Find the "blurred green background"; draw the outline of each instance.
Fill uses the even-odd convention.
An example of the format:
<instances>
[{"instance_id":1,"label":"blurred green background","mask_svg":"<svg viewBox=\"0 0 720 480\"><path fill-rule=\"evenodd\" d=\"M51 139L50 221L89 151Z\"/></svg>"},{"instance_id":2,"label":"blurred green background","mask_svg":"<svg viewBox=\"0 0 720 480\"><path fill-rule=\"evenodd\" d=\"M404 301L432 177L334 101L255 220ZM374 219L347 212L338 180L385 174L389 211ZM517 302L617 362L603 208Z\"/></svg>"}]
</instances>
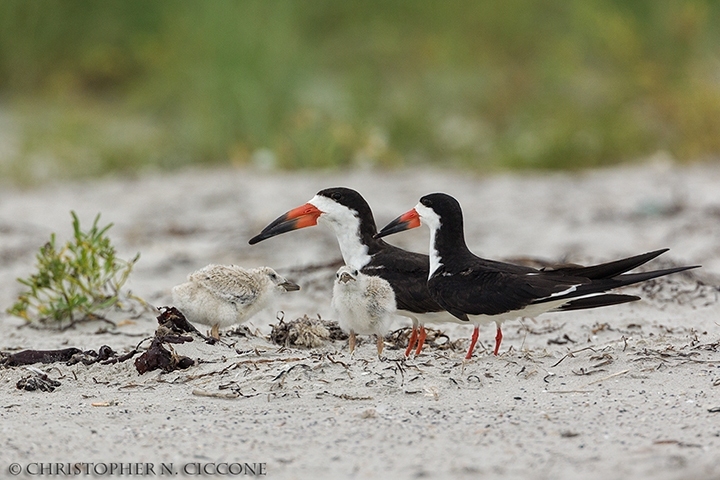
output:
<instances>
[{"instance_id":1,"label":"blurred green background","mask_svg":"<svg viewBox=\"0 0 720 480\"><path fill-rule=\"evenodd\" d=\"M177 167L190 164L253 164L273 168L314 168L377 165L449 164L484 171L512 168L564 169L614 164L665 151L679 161L714 158L720 150L720 2L643 0L365 1L291 1L3 0L0 4L0 174L17 182Z\"/></svg>"}]
</instances>

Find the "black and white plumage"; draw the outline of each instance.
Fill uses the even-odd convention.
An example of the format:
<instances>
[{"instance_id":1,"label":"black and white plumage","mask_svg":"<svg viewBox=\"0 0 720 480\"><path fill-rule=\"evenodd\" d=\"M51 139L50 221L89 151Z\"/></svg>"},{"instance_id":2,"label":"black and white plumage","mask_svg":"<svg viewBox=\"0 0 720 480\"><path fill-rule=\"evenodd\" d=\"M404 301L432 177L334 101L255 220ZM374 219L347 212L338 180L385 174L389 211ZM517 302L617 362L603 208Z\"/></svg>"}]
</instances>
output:
<instances>
[{"instance_id":1,"label":"black and white plumage","mask_svg":"<svg viewBox=\"0 0 720 480\"><path fill-rule=\"evenodd\" d=\"M526 316L533 317L548 311L574 310L606 306L639 300L637 296L605 293L609 290L697 267L689 266L631 274L625 273L668 251L664 249L593 266L568 266L552 269L538 269L480 258L470 251L465 243L462 210L457 200L447 194L436 193L423 196L416 207L395 219L380 231L379 237L427 224L430 229L430 264L428 287L433 298L451 314L476 326L466 359L470 359L477 339L479 325L494 322L497 327L496 343L494 352L497 356L502 338L501 326L503 321Z\"/></svg>"},{"instance_id":2,"label":"black and white plumage","mask_svg":"<svg viewBox=\"0 0 720 480\"><path fill-rule=\"evenodd\" d=\"M416 356L421 352L425 338L424 322L458 322L455 318L447 313L431 296L427 286L429 259L427 255L407 251L387 243L383 240L375 237L377 229L372 210L364 198L356 191L342 186L320 190L308 203L291 210L280 216L249 241L251 245L283 233L323 223L330 227L336 235L344 262L370 276L378 276L389 282L395 294L397 314L413 319L413 332L405 354L409 356L414 347Z\"/></svg>"},{"instance_id":3,"label":"black and white plumage","mask_svg":"<svg viewBox=\"0 0 720 480\"><path fill-rule=\"evenodd\" d=\"M173 304L184 314L188 321L212 326L211 335L215 338L219 338L219 329L244 322L263 309L271 305L272 301L285 292L299 290L299 286L281 276L270 267L262 267L247 269L233 265L218 265L212 264L188 275L188 282L172 287Z\"/></svg>"},{"instance_id":4,"label":"black and white plumage","mask_svg":"<svg viewBox=\"0 0 720 480\"><path fill-rule=\"evenodd\" d=\"M384 344L384 336L388 331L396 310L396 301L394 291L388 282L380 277L366 275L354 268L346 265L341 267L337 272L333 289L332 306L340 326L344 331L348 332L350 337L349 342L350 354L354 352L356 341L356 334L376 335L378 357L381 356Z\"/></svg>"}]
</instances>

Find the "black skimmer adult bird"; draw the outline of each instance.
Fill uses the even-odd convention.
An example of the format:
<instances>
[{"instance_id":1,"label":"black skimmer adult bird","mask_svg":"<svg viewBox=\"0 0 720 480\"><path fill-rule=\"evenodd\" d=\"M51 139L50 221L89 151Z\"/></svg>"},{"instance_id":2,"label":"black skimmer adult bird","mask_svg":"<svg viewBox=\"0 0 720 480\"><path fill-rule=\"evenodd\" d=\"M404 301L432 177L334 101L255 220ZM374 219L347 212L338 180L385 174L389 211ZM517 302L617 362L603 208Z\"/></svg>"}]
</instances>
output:
<instances>
[{"instance_id":1,"label":"black skimmer adult bird","mask_svg":"<svg viewBox=\"0 0 720 480\"><path fill-rule=\"evenodd\" d=\"M699 266L686 266L640 273L625 273L668 251L664 249L593 266L568 266L539 269L479 258L469 250L465 242L462 210L456 199L444 193L433 193L423 197L414 208L392 221L377 234L377 238L427 224L430 229L430 268L427 285L432 296L440 305L457 318L473 323L475 327L466 359L470 359L479 334L479 325L494 322L497 327L495 352L496 356L502 339L501 322L525 316L533 317L548 311L566 311L607 306L639 300L638 296L606 293L608 290L687 270Z\"/></svg>"},{"instance_id":2,"label":"black skimmer adult bird","mask_svg":"<svg viewBox=\"0 0 720 480\"><path fill-rule=\"evenodd\" d=\"M189 275L186 283L175 286L172 290L173 302L191 323L199 323L211 326L211 337L219 339L219 328L226 327L244 322L263 309L267 307L280 295L286 292L300 290L299 286L276 273L272 268L264 267L248 269L233 265L219 265L211 264Z\"/></svg>"},{"instance_id":3,"label":"black skimmer adult bird","mask_svg":"<svg viewBox=\"0 0 720 480\"><path fill-rule=\"evenodd\" d=\"M384 345L384 337L389 328L396 310L396 303L393 289L387 281L378 276L366 275L353 267L343 265L337 272L333 290L332 305L341 328L349 333L349 343L350 355L354 353L356 342L356 334L369 335L373 333L376 337L378 358L381 358Z\"/></svg>"},{"instance_id":4,"label":"black skimmer adult bird","mask_svg":"<svg viewBox=\"0 0 720 480\"><path fill-rule=\"evenodd\" d=\"M323 189L305 204L291 210L280 216L249 241L251 245L283 233L323 223L329 226L336 235L344 262L367 275L381 277L391 285L395 294L397 314L408 317L413 320L413 329L405 354L407 358L416 344L415 356L422 351L426 334L423 325L428 322L458 321L432 299L427 284L429 269L429 259L427 255L407 251L387 243L383 240L375 237L377 229L372 210L366 201L357 191L342 187Z\"/></svg>"}]
</instances>

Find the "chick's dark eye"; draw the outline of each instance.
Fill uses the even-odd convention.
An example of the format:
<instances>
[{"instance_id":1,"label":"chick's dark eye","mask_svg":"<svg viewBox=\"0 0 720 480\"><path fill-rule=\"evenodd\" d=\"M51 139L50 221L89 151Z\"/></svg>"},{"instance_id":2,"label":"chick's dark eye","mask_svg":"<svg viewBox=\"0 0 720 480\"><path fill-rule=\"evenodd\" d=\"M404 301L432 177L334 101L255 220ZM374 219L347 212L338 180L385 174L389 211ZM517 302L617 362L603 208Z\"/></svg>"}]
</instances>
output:
<instances>
[{"instance_id":1,"label":"chick's dark eye","mask_svg":"<svg viewBox=\"0 0 720 480\"><path fill-rule=\"evenodd\" d=\"M358 275L358 271L357 270L353 270L352 273L352 275L356 276Z\"/></svg>"}]
</instances>

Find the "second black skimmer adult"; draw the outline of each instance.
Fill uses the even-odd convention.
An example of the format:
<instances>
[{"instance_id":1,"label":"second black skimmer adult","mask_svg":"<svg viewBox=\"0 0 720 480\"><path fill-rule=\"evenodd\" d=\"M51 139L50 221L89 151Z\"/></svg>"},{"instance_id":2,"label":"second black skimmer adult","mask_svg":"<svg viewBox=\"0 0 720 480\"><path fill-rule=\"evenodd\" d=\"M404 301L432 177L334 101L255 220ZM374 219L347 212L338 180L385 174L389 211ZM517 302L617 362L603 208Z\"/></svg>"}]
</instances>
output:
<instances>
[{"instance_id":1,"label":"second black skimmer adult","mask_svg":"<svg viewBox=\"0 0 720 480\"><path fill-rule=\"evenodd\" d=\"M526 316L533 317L545 312L585 309L619 304L639 300L638 296L606 293L608 290L687 270L699 266L686 266L640 273L625 273L668 251L664 249L593 266L566 266L553 269L538 269L480 258L470 251L465 242L462 210L456 199L442 192L424 196L414 208L392 221L377 234L377 238L426 224L430 227L430 267L427 285L432 296L440 305L457 318L473 323L475 327L466 359L470 359L478 337L479 325L494 322L497 327L495 352L496 356L502 339L501 325L503 321Z\"/></svg>"},{"instance_id":2,"label":"second black skimmer adult","mask_svg":"<svg viewBox=\"0 0 720 480\"><path fill-rule=\"evenodd\" d=\"M376 238L377 228L371 208L358 191L342 187L323 189L305 204L291 210L280 216L249 241L251 245L283 233L315 225L319 222L328 225L336 235L345 264L359 270L364 274L384 278L392 287L395 294L397 314L411 318L413 322L413 329L405 355L409 356L416 344L416 356L421 352L425 339L424 322L459 321L446 312L431 296L427 286L430 262L427 255L407 251Z\"/></svg>"}]
</instances>

